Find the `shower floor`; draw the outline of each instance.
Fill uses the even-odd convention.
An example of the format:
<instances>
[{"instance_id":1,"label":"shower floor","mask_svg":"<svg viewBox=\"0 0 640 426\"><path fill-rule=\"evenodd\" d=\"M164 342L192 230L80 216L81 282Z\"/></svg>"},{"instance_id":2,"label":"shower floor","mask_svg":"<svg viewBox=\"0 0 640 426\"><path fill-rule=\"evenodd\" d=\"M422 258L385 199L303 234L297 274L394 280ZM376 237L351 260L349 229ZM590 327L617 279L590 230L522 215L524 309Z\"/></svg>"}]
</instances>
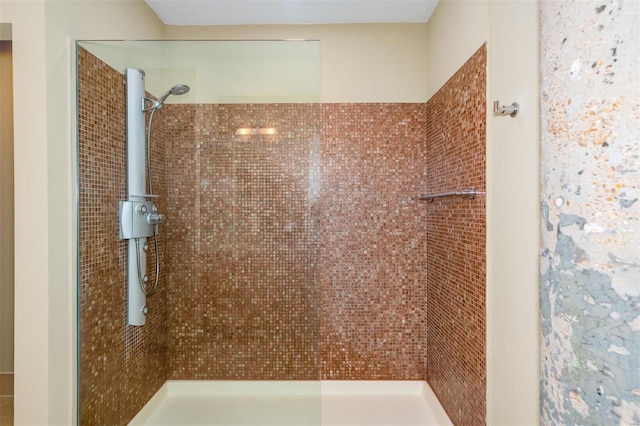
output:
<instances>
[{"instance_id":1,"label":"shower floor","mask_svg":"<svg viewBox=\"0 0 640 426\"><path fill-rule=\"evenodd\" d=\"M129 425L232 426L405 426L448 425L452 424L427 383L422 381L324 381L320 382L304 381L167 381Z\"/></svg>"}]
</instances>

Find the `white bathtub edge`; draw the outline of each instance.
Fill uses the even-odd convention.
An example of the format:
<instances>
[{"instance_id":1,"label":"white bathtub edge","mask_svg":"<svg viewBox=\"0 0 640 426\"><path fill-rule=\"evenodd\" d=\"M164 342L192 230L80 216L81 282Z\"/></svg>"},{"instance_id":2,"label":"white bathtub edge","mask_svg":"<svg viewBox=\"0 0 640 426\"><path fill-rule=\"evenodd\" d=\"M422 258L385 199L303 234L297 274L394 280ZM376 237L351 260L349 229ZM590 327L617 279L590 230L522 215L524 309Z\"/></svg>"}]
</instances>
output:
<instances>
[{"instance_id":1,"label":"white bathtub edge","mask_svg":"<svg viewBox=\"0 0 640 426\"><path fill-rule=\"evenodd\" d=\"M169 389L168 382L165 382L151 398L136 415L128 424L128 426L135 426L148 424L149 421L152 415L162 403L169 395Z\"/></svg>"},{"instance_id":2,"label":"white bathtub edge","mask_svg":"<svg viewBox=\"0 0 640 426\"><path fill-rule=\"evenodd\" d=\"M262 381L236 380L168 380L165 384L169 396L179 395L186 396L225 395L223 396L261 395L265 393L272 395L321 395L325 396L352 395L423 395L425 385L428 389L428 385L425 381L417 380L370 380L362 381L340 380L305 381L280 381L276 380Z\"/></svg>"},{"instance_id":3,"label":"white bathtub edge","mask_svg":"<svg viewBox=\"0 0 640 426\"><path fill-rule=\"evenodd\" d=\"M409 395L420 397L426 401L433 415L438 419L437 424L444 426L453 424L439 402L435 394L426 381L416 380L392 381L384 381L380 380L370 381L329 380L317 381L212 381L190 380L185 381L167 380L147 403L127 425L136 426L148 424L152 416L160 405L167 399L173 396L243 396L268 393L270 395L291 395L332 397L336 396Z\"/></svg>"},{"instance_id":4,"label":"white bathtub edge","mask_svg":"<svg viewBox=\"0 0 640 426\"><path fill-rule=\"evenodd\" d=\"M276 381L226 380L219 381L217 380L170 380L165 383L168 388L169 396L179 395L184 396L251 396L268 394L274 396L278 395L285 396L296 395L307 396L320 395L320 381Z\"/></svg>"},{"instance_id":5,"label":"white bathtub edge","mask_svg":"<svg viewBox=\"0 0 640 426\"><path fill-rule=\"evenodd\" d=\"M354 395L420 395L424 392L422 390L426 382L418 380L359 380L355 381L351 380L323 380L321 383L321 393L323 396Z\"/></svg>"},{"instance_id":6,"label":"white bathtub edge","mask_svg":"<svg viewBox=\"0 0 640 426\"><path fill-rule=\"evenodd\" d=\"M424 399L429 402L436 401L438 404L428 404L433 411L434 416L438 417L438 424L449 426L449 425L453 426L453 424L436 395L428 384L425 380L421 393Z\"/></svg>"}]
</instances>

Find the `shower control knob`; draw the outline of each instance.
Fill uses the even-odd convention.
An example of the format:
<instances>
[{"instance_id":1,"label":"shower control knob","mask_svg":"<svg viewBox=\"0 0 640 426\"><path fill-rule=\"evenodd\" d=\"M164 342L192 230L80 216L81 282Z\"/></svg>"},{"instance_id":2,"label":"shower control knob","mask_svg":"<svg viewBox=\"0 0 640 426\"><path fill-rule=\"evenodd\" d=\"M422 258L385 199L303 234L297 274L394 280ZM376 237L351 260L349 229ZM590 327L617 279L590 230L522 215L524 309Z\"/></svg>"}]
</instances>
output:
<instances>
[{"instance_id":1,"label":"shower control knob","mask_svg":"<svg viewBox=\"0 0 640 426\"><path fill-rule=\"evenodd\" d=\"M143 215L147 214L148 210L147 206L144 204L140 204L136 206L136 210L138 214Z\"/></svg>"},{"instance_id":2,"label":"shower control knob","mask_svg":"<svg viewBox=\"0 0 640 426\"><path fill-rule=\"evenodd\" d=\"M159 213L152 212L147 215L147 223L151 225L155 225L160 224L162 223L164 219L164 215Z\"/></svg>"}]
</instances>

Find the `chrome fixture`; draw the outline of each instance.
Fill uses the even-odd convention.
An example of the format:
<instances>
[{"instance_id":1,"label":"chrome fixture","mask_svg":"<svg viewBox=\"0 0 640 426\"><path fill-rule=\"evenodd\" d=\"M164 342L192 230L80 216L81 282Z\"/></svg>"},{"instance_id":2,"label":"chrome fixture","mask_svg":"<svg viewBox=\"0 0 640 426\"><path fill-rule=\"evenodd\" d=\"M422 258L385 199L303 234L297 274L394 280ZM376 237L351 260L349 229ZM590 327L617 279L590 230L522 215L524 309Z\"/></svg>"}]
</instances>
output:
<instances>
[{"instance_id":1,"label":"chrome fixture","mask_svg":"<svg viewBox=\"0 0 640 426\"><path fill-rule=\"evenodd\" d=\"M152 112L156 110L161 108L167 98L171 95L175 95L177 96L186 94L190 89L189 85L183 84L177 84L169 90L163 94L156 100L150 98L144 97L142 99L142 112ZM147 102L151 104L147 108Z\"/></svg>"},{"instance_id":2,"label":"chrome fixture","mask_svg":"<svg viewBox=\"0 0 640 426\"><path fill-rule=\"evenodd\" d=\"M145 97L145 74L143 70L128 68L126 72L127 96L127 199L119 202L120 239L128 239L128 263L127 282L128 324L138 326L145 325L147 312L146 297L156 293L160 274L160 263L158 243L159 226L164 220L164 215L159 212L153 200L159 196L153 194L151 170L151 131L154 113L161 108L165 100L171 95L181 95L189 92L189 86L182 84L174 86L156 100ZM155 252L155 279L151 285L147 273L147 255L150 247L146 240L153 236ZM147 128L145 129L146 112L150 112Z\"/></svg>"},{"instance_id":3,"label":"chrome fixture","mask_svg":"<svg viewBox=\"0 0 640 426\"><path fill-rule=\"evenodd\" d=\"M475 187L470 187L472 188L455 191L422 195L417 198L420 200L425 200L431 202L433 202L435 198L451 196L467 196L472 199L479 195L484 195L485 192L476 191Z\"/></svg>"},{"instance_id":4,"label":"chrome fixture","mask_svg":"<svg viewBox=\"0 0 640 426\"><path fill-rule=\"evenodd\" d=\"M510 105L503 105L501 106L499 101L494 101L493 112L498 115L508 115L512 117L516 117L520 109L519 103L514 102Z\"/></svg>"}]
</instances>

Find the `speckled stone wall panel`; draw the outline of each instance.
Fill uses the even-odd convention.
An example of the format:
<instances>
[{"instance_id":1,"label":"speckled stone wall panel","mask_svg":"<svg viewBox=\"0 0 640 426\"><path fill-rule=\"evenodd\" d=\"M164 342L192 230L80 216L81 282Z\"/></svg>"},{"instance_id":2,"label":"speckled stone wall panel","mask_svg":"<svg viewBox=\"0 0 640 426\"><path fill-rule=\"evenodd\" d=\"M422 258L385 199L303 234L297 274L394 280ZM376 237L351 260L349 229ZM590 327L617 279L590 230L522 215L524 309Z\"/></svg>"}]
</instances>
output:
<instances>
[{"instance_id":1,"label":"speckled stone wall panel","mask_svg":"<svg viewBox=\"0 0 640 426\"><path fill-rule=\"evenodd\" d=\"M541 113L542 155L541 186L542 236L540 281L542 338L541 343L541 415L543 424L621 424L625 425L640 424L640 201L640 10L639 1L541 1Z\"/></svg>"},{"instance_id":2,"label":"speckled stone wall panel","mask_svg":"<svg viewBox=\"0 0 640 426\"><path fill-rule=\"evenodd\" d=\"M304 104L166 106L165 112L173 116L167 123L178 134L172 137L170 160L170 201L169 214L170 242L170 375L172 379L237 379L258 380L319 379L320 287L317 277L318 247L315 216L319 179L319 105ZM236 128L277 128L277 135L240 136L235 134Z\"/></svg>"},{"instance_id":3,"label":"speckled stone wall panel","mask_svg":"<svg viewBox=\"0 0 640 426\"><path fill-rule=\"evenodd\" d=\"M426 203L426 225L420 234L426 238L427 338L427 359L428 381L454 424L481 425L485 423L486 405L486 327L485 323L486 311L486 212L484 195L473 198L457 196L438 198ZM426 180L426 193L436 193L454 191L474 187L479 191L486 191L486 47L482 46L427 103Z\"/></svg>"},{"instance_id":4,"label":"speckled stone wall panel","mask_svg":"<svg viewBox=\"0 0 640 426\"><path fill-rule=\"evenodd\" d=\"M126 312L126 242L119 240L118 201L126 198L125 81L123 74L112 69L80 46L78 54L78 132L79 190L79 274L80 356L79 423L85 425L111 425L126 424L140 409L166 380L166 284L164 268L160 277L160 291L148 299L150 310L145 327L132 327L127 325ZM161 122L154 125L154 143L152 151L155 189L161 197L158 203L162 212L166 204L166 154ZM162 235L159 240L161 259L164 259L164 245L166 241Z\"/></svg>"},{"instance_id":5,"label":"speckled stone wall panel","mask_svg":"<svg viewBox=\"0 0 640 426\"><path fill-rule=\"evenodd\" d=\"M424 104L323 104L322 109L322 186L319 223L322 261L320 270L322 287L322 378L346 380L405 379L426 379L426 282L425 261L426 245L424 204L416 199L425 189L425 137L426 113Z\"/></svg>"}]
</instances>

